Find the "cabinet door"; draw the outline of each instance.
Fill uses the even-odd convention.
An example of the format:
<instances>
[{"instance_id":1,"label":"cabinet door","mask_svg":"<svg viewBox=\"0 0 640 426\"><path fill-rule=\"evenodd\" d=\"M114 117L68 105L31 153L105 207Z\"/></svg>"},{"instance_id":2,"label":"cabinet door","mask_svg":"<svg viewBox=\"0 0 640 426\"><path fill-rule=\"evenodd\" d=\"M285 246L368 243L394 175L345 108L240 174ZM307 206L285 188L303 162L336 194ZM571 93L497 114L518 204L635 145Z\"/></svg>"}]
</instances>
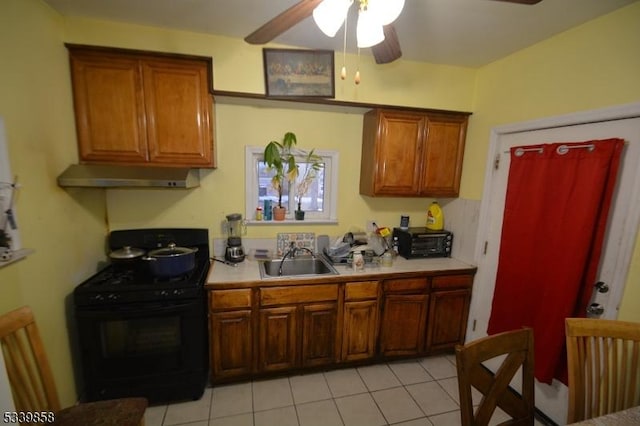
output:
<instances>
[{"instance_id":1,"label":"cabinet door","mask_svg":"<svg viewBox=\"0 0 640 426\"><path fill-rule=\"evenodd\" d=\"M343 361L349 361L367 359L371 358L375 355L375 351L378 305L377 300L365 300L367 301L346 302L344 305L344 317L343 336L341 356Z\"/></svg>"},{"instance_id":2,"label":"cabinet door","mask_svg":"<svg viewBox=\"0 0 640 426\"><path fill-rule=\"evenodd\" d=\"M417 196L420 192L421 152L424 140L426 117L422 114L393 111L373 111L365 115L364 123L361 173L360 180L360 193L366 195L394 195Z\"/></svg>"},{"instance_id":3,"label":"cabinet door","mask_svg":"<svg viewBox=\"0 0 640 426\"><path fill-rule=\"evenodd\" d=\"M427 352L431 352L441 350L454 348L456 344L463 344L465 338L468 316L471 294L471 290L467 289L459 289L461 290L443 291L438 291L431 294L429 313L427 343Z\"/></svg>"},{"instance_id":4,"label":"cabinet door","mask_svg":"<svg viewBox=\"0 0 640 426\"><path fill-rule=\"evenodd\" d=\"M391 295L385 296L381 325L380 351L384 356L405 355L415 355L423 352L424 348L428 295L424 294L404 295Z\"/></svg>"},{"instance_id":5,"label":"cabinet door","mask_svg":"<svg viewBox=\"0 0 640 426\"><path fill-rule=\"evenodd\" d=\"M104 54L98 55L83 51L71 50L70 58L71 64L73 92L80 162L124 162L143 163L148 161L147 152L145 109L142 94L142 82L140 77L139 62L135 59Z\"/></svg>"},{"instance_id":6,"label":"cabinet door","mask_svg":"<svg viewBox=\"0 0 640 426\"><path fill-rule=\"evenodd\" d=\"M298 337L297 334L297 309L294 305L275 308L260 309L260 345L259 362L261 371L274 371L290 369L296 367Z\"/></svg>"},{"instance_id":7,"label":"cabinet door","mask_svg":"<svg viewBox=\"0 0 640 426\"><path fill-rule=\"evenodd\" d=\"M335 361L336 343L337 307L336 303L328 303L324 304L311 304L302 306L303 316L302 355L302 367L331 364Z\"/></svg>"},{"instance_id":8,"label":"cabinet door","mask_svg":"<svg viewBox=\"0 0 640 426\"><path fill-rule=\"evenodd\" d=\"M252 372L252 362L253 352L251 310L245 310L228 312L210 313L211 364L213 380L229 377L246 375Z\"/></svg>"},{"instance_id":9,"label":"cabinet door","mask_svg":"<svg viewBox=\"0 0 640 426\"><path fill-rule=\"evenodd\" d=\"M177 164L212 166L212 99L209 91L207 63L203 61L145 59L143 63L144 98L147 117L147 125L150 161L159 164L179 165Z\"/></svg>"},{"instance_id":10,"label":"cabinet door","mask_svg":"<svg viewBox=\"0 0 640 426\"><path fill-rule=\"evenodd\" d=\"M467 117L463 116L433 115L429 113L426 125L426 141L423 153L421 195L432 196L458 197L460 182L466 133Z\"/></svg>"}]
</instances>

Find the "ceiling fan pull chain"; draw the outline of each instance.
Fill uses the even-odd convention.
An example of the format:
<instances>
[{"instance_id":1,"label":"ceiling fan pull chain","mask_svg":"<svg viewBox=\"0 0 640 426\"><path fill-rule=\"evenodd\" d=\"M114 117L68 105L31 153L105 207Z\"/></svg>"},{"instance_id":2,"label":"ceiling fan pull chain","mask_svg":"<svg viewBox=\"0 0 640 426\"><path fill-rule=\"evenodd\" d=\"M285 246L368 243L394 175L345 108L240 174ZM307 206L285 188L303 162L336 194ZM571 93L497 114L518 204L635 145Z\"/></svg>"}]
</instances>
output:
<instances>
[{"instance_id":1,"label":"ceiling fan pull chain","mask_svg":"<svg viewBox=\"0 0 640 426\"><path fill-rule=\"evenodd\" d=\"M346 48L347 36L347 32L348 20L346 15L345 17L344 26L343 47L343 65L341 71L341 80L345 80L346 78ZM348 16L348 11L347 14Z\"/></svg>"},{"instance_id":2,"label":"ceiling fan pull chain","mask_svg":"<svg viewBox=\"0 0 640 426\"><path fill-rule=\"evenodd\" d=\"M359 85L361 80L359 68L360 60L360 48L358 48L357 63L357 71L356 71L354 80L356 85Z\"/></svg>"}]
</instances>

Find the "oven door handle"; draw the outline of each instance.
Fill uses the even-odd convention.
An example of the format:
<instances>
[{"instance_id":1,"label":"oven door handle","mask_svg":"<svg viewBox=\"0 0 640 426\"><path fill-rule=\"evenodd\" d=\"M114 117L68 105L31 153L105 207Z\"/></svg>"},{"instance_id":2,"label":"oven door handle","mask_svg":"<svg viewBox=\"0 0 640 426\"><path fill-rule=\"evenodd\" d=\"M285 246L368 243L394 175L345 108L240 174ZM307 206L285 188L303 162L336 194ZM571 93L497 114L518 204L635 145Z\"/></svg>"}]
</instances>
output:
<instances>
[{"instance_id":1,"label":"oven door handle","mask_svg":"<svg viewBox=\"0 0 640 426\"><path fill-rule=\"evenodd\" d=\"M108 319L115 319L115 317L126 315L128 318L135 317L147 317L151 315L162 314L167 314L179 312L187 310L192 311L200 307L202 303L194 303L194 300L186 303L173 303L168 305L164 304L146 304L142 306L135 304L124 306L107 308L101 307L76 308L76 315L85 318L95 318L108 317Z\"/></svg>"}]
</instances>

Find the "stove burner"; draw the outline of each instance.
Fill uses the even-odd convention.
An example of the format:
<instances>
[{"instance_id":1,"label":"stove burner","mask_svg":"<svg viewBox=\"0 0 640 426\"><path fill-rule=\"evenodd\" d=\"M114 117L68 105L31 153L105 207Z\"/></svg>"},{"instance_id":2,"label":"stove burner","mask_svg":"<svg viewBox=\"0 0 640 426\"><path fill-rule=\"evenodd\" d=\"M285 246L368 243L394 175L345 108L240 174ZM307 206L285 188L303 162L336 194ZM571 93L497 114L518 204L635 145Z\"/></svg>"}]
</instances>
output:
<instances>
[{"instance_id":1,"label":"stove burner","mask_svg":"<svg viewBox=\"0 0 640 426\"><path fill-rule=\"evenodd\" d=\"M97 286L106 285L119 285L131 283L135 281L135 275L136 275L134 270L121 270L112 268L110 269L108 268L98 273L88 284Z\"/></svg>"},{"instance_id":2,"label":"stove burner","mask_svg":"<svg viewBox=\"0 0 640 426\"><path fill-rule=\"evenodd\" d=\"M158 278L160 277L154 277L154 282L159 284L166 283L174 283L184 281L188 281L191 275L192 275L192 271L190 271L190 272L172 277Z\"/></svg>"},{"instance_id":3,"label":"stove burner","mask_svg":"<svg viewBox=\"0 0 640 426\"><path fill-rule=\"evenodd\" d=\"M151 274L140 269L123 269L115 265L111 265L99 272L93 277L85 283L85 287L102 286L140 285L151 285L156 284L160 285L167 284L172 284L189 281L197 268L189 272L172 277L156 277Z\"/></svg>"}]
</instances>

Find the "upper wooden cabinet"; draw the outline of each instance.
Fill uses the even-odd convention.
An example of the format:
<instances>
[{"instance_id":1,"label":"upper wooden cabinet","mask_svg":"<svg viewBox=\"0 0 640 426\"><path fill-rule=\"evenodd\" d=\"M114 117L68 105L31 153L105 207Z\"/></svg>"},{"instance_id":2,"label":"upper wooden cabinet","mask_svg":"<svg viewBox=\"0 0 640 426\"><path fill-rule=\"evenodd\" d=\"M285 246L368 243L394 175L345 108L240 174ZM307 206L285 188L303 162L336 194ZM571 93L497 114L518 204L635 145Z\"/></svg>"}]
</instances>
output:
<instances>
[{"instance_id":1,"label":"upper wooden cabinet","mask_svg":"<svg viewBox=\"0 0 640 426\"><path fill-rule=\"evenodd\" d=\"M161 54L128 50L71 45L66 45L69 50L80 161L86 163L200 167L215 167L213 131L212 58L181 55Z\"/></svg>"},{"instance_id":2,"label":"upper wooden cabinet","mask_svg":"<svg viewBox=\"0 0 640 426\"><path fill-rule=\"evenodd\" d=\"M368 196L458 197L468 117L467 114L424 112L380 109L374 109L364 114L360 185L360 193Z\"/></svg>"}]
</instances>

